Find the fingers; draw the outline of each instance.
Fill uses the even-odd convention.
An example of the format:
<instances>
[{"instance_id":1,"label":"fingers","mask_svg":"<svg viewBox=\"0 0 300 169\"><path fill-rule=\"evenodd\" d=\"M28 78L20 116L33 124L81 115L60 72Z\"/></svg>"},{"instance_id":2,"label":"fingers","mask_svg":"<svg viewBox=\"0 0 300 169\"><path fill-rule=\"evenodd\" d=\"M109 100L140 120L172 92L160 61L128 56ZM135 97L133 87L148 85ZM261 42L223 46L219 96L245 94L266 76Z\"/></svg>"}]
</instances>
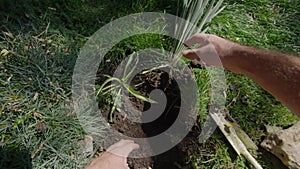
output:
<instances>
[{"instance_id":1,"label":"fingers","mask_svg":"<svg viewBox=\"0 0 300 169\"><path fill-rule=\"evenodd\" d=\"M109 152L119 156L126 157L134 150L139 148L139 145L135 143L133 142L135 141L129 140L122 140L114 144L107 149L108 152L109 150Z\"/></svg>"},{"instance_id":2,"label":"fingers","mask_svg":"<svg viewBox=\"0 0 300 169\"><path fill-rule=\"evenodd\" d=\"M222 67L222 63L218 54L215 48L211 43L200 48L188 50L185 50L182 52L183 56L191 60L195 60L200 61L203 63L205 63L205 65L210 66Z\"/></svg>"},{"instance_id":3,"label":"fingers","mask_svg":"<svg viewBox=\"0 0 300 169\"><path fill-rule=\"evenodd\" d=\"M203 33L201 34L197 34L191 37L184 42L184 45L188 47L194 45L198 43L199 44L201 45L199 46L203 46L209 43L208 39L209 35L207 34L203 34Z\"/></svg>"},{"instance_id":4,"label":"fingers","mask_svg":"<svg viewBox=\"0 0 300 169\"><path fill-rule=\"evenodd\" d=\"M197 52L196 49L191 49L193 50L185 50L182 52L183 56L191 60L196 60L194 59L199 60L199 56L195 53Z\"/></svg>"},{"instance_id":5,"label":"fingers","mask_svg":"<svg viewBox=\"0 0 300 169\"><path fill-rule=\"evenodd\" d=\"M199 52L199 48L202 48L208 44L209 44L208 37L210 35L206 34L195 34L195 35L191 37L184 42L185 46L189 47L196 44L199 44L198 48L196 49L185 50L182 52L183 56L191 60L195 60L195 59L199 61L200 60L200 56L201 50Z\"/></svg>"}]
</instances>

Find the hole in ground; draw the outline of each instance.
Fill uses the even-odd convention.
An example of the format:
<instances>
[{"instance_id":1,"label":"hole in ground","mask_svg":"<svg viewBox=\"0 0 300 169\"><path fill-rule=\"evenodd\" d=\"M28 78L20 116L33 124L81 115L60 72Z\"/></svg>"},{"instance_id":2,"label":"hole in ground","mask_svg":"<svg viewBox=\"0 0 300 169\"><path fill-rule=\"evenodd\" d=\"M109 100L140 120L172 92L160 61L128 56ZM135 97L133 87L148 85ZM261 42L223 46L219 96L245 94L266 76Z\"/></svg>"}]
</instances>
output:
<instances>
[{"instance_id":1,"label":"hole in ground","mask_svg":"<svg viewBox=\"0 0 300 169\"><path fill-rule=\"evenodd\" d=\"M132 122L116 112L113 117L113 121L111 125L114 129L123 134L131 137L142 138L158 135L168 129L174 122L177 118L179 111L181 101L180 98L180 92L176 82L174 80L170 79L168 73L160 71L153 71L146 74L138 74L131 83L131 86L145 96L149 96L149 94L152 90L157 89L163 90L167 98L167 104L164 112L154 121L147 123L138 123ZM189 156L197 151L199 147L198 139L197 139L200 132L198 127L193 127L192 131L177 145L165 153L152 157L140 159L129 158L128 161L129 167L133 169L146 169L150 168L155 169L192 169L192 166L187 162ZM150 104L142 101L130 95L130 101L135 107L141 111L145 111L150 108ZM109 112L103 112L104 117L109 118ZM152 146L154 152L156 147Z\"/></svg>"}]
</instances>

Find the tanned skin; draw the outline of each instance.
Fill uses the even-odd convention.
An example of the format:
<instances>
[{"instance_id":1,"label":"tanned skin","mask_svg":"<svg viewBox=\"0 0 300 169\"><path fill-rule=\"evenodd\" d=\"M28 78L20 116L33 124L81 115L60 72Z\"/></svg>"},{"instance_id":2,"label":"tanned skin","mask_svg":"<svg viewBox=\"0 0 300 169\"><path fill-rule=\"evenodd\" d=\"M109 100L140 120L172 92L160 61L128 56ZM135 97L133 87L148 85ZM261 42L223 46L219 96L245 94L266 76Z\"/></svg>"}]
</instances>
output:
<instances>
[{"instance_id":1,"label":"tanned skin","mask_svg":"<svg viewBox=\"0 0 300 169\"><path fill-rule=\"evenodd\" d=\"M199 48L182 51L184 56L192 60L196 59L196 60L205 62L213 47L217 52L224 67L233 72L246 75L275 97L300 118L300 58L295 56L288 55L277 52L259 49L243 46L238 44L211 34L196 34L185 42L186 46L191 46L195 44L199 44ZM218 66L213 63L208 63L211 65Z\"/></svg>"},{"instance_id":2,"label":"tanned skin","mask_svg":"<svg viewBox=\"0 0 300 169\"><path fill-rule=\"evenodd\" d=\"M134 143L134 141L130 140L122 140L118 142L109 147L106 152L102 153L100 156L95 159L87 166L83 169L129 169L128 165L127 164L127 158L130 152L134 150L139 148L139 145Z\"/></svg>"}]
</instances>

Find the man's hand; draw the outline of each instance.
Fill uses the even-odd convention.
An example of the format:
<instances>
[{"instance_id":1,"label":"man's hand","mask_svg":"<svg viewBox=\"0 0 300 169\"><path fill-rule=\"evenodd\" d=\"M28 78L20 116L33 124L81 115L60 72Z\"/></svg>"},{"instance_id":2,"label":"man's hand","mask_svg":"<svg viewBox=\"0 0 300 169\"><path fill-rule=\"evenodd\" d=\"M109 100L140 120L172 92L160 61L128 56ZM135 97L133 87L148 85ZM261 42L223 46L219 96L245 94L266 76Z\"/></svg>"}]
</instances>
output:
<instances>
[{"instance_id":1,"label":"man's hand","mask_svg":"<svg viewBox=\"0 0 300 169\"><path fill-rule=\"evenodd\" d=\"M139 148L139 145L130 140L122 140L118 142L109 147L106 152L102 153L99 157L93 160L89 165L84 168L86 169L128 169L127 160L127 158L131 151L132 151Z\"/></svg>"},{"instance_id":2,"label":"man's hand","mask_svg":"<svg viewBox=\"0 0 300 169\"><path fill-rule=\"evenodd\" d=\"M197 34L185 41L185 45L188 47L192 46L196 44L200 44L199 45L196 49L185 50L182 52L183 56L184 56L189 59L204 62L206 65L219 67L223 66L228 69L232 71L237 73L239 72L235 59L236 59L233 54L234 49L241 45L211 34ZM217 54L219 56L213 56Z\"/></svg>"}]
</instances>

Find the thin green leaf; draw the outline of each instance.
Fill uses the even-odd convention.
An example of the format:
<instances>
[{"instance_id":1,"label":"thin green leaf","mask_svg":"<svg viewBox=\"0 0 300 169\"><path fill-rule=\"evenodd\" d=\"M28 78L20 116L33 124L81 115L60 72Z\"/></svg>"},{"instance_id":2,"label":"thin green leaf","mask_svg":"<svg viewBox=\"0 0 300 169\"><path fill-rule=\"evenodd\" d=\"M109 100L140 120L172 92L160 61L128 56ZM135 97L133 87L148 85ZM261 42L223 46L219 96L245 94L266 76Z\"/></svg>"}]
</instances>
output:
<instances>
[{"instance_id":1,"label":"thin green leaf","mask_svg":"<svg viewBox=\"0 0 300 169\"><path fill-rule=\"evenodd\" d=\"M130 86L126 84L126 85L123 86L126 88L127 92L128 91L134 96L137 98L150 103L157 103L157 102L149 98L142 95L136 91Z\"/></svg>"},{"instance_id":2,"label":"thin green leaf","mask_svg":"<svg viewBox=\"0 0 300 169\"><path fill-rule=\"evenodd\" d=\"M119 89L115 96L117 97L113 97L116 99L114 101L113 99L113 104L110 111L110 117L109 121L112 122L113 122L113 116L112 118L113 113L116 109L119 104L120 106L121 100L121 89Z\"/></svg>"},{"instance_id":3,"label":"thin green leaf","mask_svg":"<svg viewBox=\"0 0 300 169\"><path fill-rule=\"evenodd\" d=\"M129 76L130 78L132 74L136 68L139 60L138 61L138 56L136 56L135 59L136 61L130 72L128 72L126 76L121 80L124 82L126 82L129 78ZM133 55L129 56L132 58L133 58ZM124 69L127 70L127 67Z\"/></svg>"},{"instance_id":4,"label":"thin green leaf","mask_svg":"<svg viewBox=\"0 0 300 169\"><path fill-rule=\"evenodd\" d=\"M120 79L113 77L112 77L108 75L103 75L109 78L104 82L102 84L98 90L97 94L95 95L97 96L101 93L99 92L103 92L106 85L110 82L115 81L119 83L120 84L122 84L122 81Z\"/></svg>"}]
</instances>

